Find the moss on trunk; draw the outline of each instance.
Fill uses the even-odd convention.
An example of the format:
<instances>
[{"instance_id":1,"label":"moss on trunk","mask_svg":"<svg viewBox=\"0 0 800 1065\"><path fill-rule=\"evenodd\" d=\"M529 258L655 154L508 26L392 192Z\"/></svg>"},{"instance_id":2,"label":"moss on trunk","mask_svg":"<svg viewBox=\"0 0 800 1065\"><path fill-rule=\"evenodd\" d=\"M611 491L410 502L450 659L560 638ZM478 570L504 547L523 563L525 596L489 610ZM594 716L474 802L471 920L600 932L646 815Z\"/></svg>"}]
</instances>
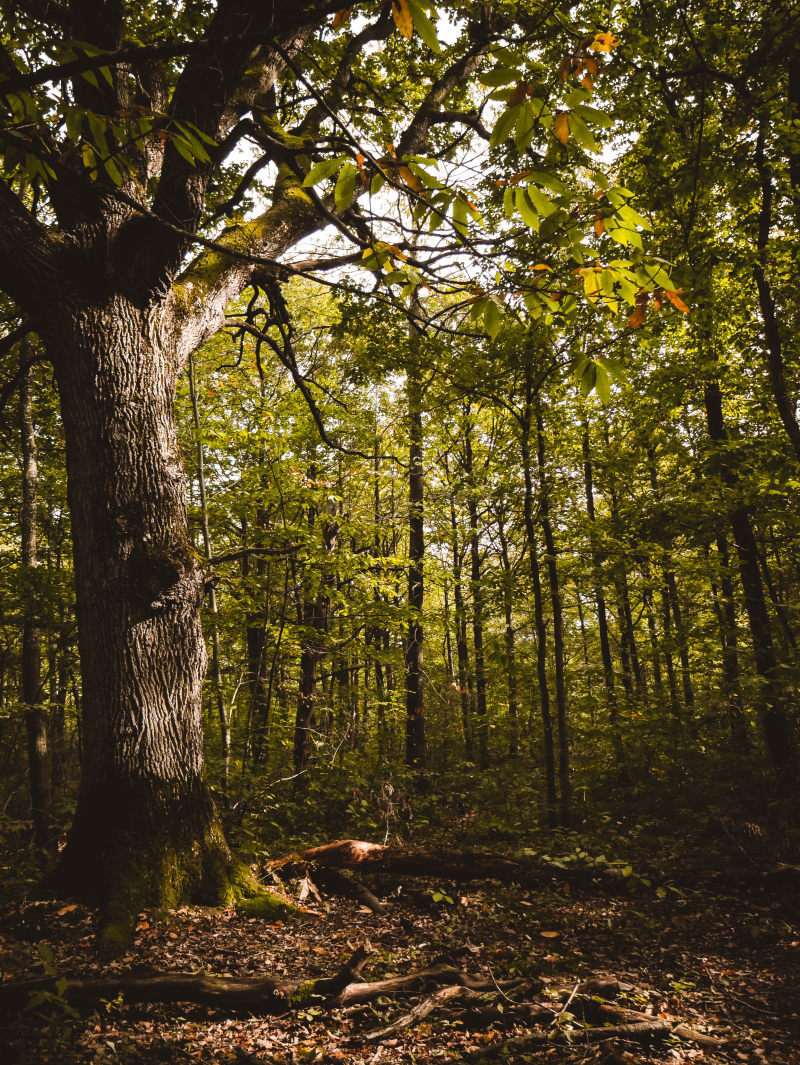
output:
<instances>
[{"instance_id":1,"label":"moss on trunk","mask_svg":"<svg viewBox=\"0 0 800 1065\"><path fill-rule=\"evenodd\" d=\"M135 918L145 908L172 909L188 901L209 905L230 905L245 899L256 900L277 914L276 906L286 912L290 907L262 890L250 870L233 855L225 840L209 789L203 780L178 785L150 780L109 784L82 792L76 817L66 846L55 869L42 886L49 892L69 895L101 908L101 945L107 954L118 954L129 947Z\"/></svg>"}]
</instances>

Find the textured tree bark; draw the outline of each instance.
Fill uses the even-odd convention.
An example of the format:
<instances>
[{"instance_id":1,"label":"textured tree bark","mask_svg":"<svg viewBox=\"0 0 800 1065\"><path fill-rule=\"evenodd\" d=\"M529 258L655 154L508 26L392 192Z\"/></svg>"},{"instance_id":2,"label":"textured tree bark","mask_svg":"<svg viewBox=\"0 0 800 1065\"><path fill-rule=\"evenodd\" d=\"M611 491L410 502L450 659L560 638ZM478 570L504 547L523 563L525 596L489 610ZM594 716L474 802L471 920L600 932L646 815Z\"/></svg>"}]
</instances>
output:
<instances>
[{"instance_id":1,"label":"textured tree bark","mask_svg":"<svg viewBox=\"0 0 800 1065\"><path fill-rule=\"evenodd\" d=\"M211 616L212 642L211 671L220 730L220 743L223 769L222 778L224 791L227 793L229 779L231 735L222 684L218 610L216 591L213 582L209 582L208 597ZM188 376L195 436L196 455L202 538L206 561L210 564L212 554L209 525L205 478L204 452L195 382L194 360L191 355L188 361Z\"/></svg>"},{"instance_id":2,"label":"textured tree bark","mask_svg":"<svg viewBox=\"0 0 800 1065\"><path fill-rule=\"evenodd\" d=\"M114 295L101 303L64 307L47 346L56 370L65 432L83 693L83 780L72 831L51 884L105 907L107 948L114 949L126 942L132 915L143 905L173 906L190 896L216 902L230 897L236 867L222 834L202 769L201 690L206 661L199 614L206 583L206 567L189 543L183 466L177 442L173 408L177 367L169 342L169 314L161 304L143 310L132 301Z\"/></svg>"},{"instance_id":3,"label":"textured tree bark","mask_svg":"<svg viewBox=\"0 0 800 1065\"><path fill-rule=\"evenodd\" d=\"M33 583L26 589L22 636L22 701L25 707L29 777L35 846L40 850L46 845L49 832L50 791L48 769L48 741L45 714L42 706L41 653L39 623L39 607ZM32 577L37 566L37 534L38 480L37 447L33 417L32 388L32 370L29 366L23 375L20 387L20 420L22 457L21 555L25 574ZM29 360L28 343L24 340L20 346L20 361L24 367Z\"/></svg>"}]
</instances>

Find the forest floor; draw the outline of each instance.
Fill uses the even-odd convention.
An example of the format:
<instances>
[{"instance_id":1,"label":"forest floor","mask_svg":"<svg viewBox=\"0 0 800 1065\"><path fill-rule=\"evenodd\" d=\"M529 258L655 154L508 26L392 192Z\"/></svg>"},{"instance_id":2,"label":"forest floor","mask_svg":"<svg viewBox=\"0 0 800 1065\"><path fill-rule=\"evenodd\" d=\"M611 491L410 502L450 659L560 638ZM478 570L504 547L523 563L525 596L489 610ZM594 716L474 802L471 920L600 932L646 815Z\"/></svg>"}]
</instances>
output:
<instances>
[{"instance_id":1,"label":"forest floor","mask_svg":"<svg viewBox=\"0 0 800 1065\"><path fill-rule=\"evenodd\" d=\"M0 864L13 887L0 928L0 977L3 983L53 972L62 977L175 971L304 980L336 973L358 946L369 943L373 950L359 979L373 981L445 963L485 979L496 988L493 1019L444 1001L416 1024L379 1037L375 1034L430 996L430 989L347 1007L307 1006L276 1016L239 1015L194 1004L127 1004L118 997L79 1017L57 993L9 1020L0 1031L0 1061L5 1065L46 1065L50 1062L137 1065L186 1061L259 1065L328 1062L379 1065L490 1060L629 1065L641 1062L774 1065L800 1064L800 895L797 875L762 875L751 860L745 877L709 875L703 842L660 838L649 846L644 826L636 843L628 839L628 862L618 890L586 880L532 889L489 881L458 884L444 880L379 875L365 880L385 898L387 912L377 915L353 900L308 894L305 915L271 923L235 912L186 907L175 912L139 915L132 951L109 964L96 951L96 914L72 903L27 900L24 876L12 875L20 854L0 853ZM581 980L614 977L623 985L615 1004L728 1040L718 1048L671 1036L649 1045L619 1035L591 1045L583 1039L580 1019L564 998ZM536 1001L553 1003L552 1022L522 1024L501 985L514 976L537 984ZM533 1049L512 1040L531 1030L546 1033ZM285 885L297 899L297 881Z\"/></svg>"}]
</instances>

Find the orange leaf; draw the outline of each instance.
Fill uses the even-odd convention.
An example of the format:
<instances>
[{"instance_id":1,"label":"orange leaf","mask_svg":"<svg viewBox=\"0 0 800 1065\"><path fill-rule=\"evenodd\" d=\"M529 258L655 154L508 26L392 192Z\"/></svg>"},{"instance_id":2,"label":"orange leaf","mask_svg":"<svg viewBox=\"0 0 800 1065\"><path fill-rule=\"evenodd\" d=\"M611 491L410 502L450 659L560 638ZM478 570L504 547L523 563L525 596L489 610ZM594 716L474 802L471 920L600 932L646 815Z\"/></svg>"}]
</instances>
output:
<instances>
[{"instance_id":1,"label":"orange leaf","mask_svg":"<svg viewBox=\"0 0 800 1065\"><path fill-rule=\"evenodd\" d=\"M560 111L556 116L554 130L556 138L564 145L566 145L569 137L569 116L568 112Z\"/></svg>"},{"instance_id":2,"label":"orange leaf","mask_svg":"<svg viewBox=\"0 0 800 1065\"><path fill-rule=\"evenodd\" d=\"M559 78L563 81L567 79L572 69L572 57L566 57L560 62L557 72Z\"/></svg>"},{"instance_id":3,"label":"orange leaf","mask_svg":"<svg viewBox=\"0 0 800 1065\"><path fill-rule=\"evenodd\" d=\"M599 52L610 52L621 44L621 39L612 33L597 33L589 46L593 50Z\"/></svg>"},{"instance_id":4,"label":"orange leaf","mask_svg":"<svg viewBox=\"0 0 800 1065\"><path fill-rule=\"evenodd\" d=\"M586 57L584 60L584 67L590 74L595 75L599 72L599 64L596 58L592 57Z\"/></svg>"},{"instance_id":5,"label":"orange leaf","mask_svg":"<svg viewBox=\"0 0 800 1065\"><path fill-rule=\"evenodd\" d=\"M597 235L600 236L606 231L604 220L599 216L594 219L594 229Z\"/></svg>"},{"instance_id":6,"label":"orange leaf","mask_svg":"<svg viewBox=\"0 0 800 1065\"><path fill-rule=\"evenodd\" d=\"M356 164L362 181L365 180L365 172L363 164L366 160L364 155L359 152L356 156Z\"/></svg>"},{"instance_id":7,"label":"orange leaf","mask_svg":"<svg viewBox=\"0 0 800 1065\"><path fill-rule=\"evenodd\" d=\"M646 313L646 302L639 302L628 320L628 324L632 329L636 329L642 325L645 319Z\"/></svg>"},{"instance_id":8,"label":"orange leaf","mask_svg":"<svg viewBox=\"0 0 800 1065\"><path fill-rule=\"evenodd\" d=\"M552 939L560 937L561 933L557 931L542 931L538 934L542 937Z\"/></svg>"},{"instance_id":9,"label":"orange leaf","mask_svg":"<svg viewBox=\"0 0 800 1065\"><path fill-rule=\"evenodd\" d=\"M69 913L74 911L78 908L77 904L68 904L59 909L56 913L57 916L63 916Z\"/></svg>"},{"instance_id":10,"label":"orange leaf","mask_svg":"<svg viewBox=\"0 0 800 1065\"><path fill-rule=\"evenodd\" d=\"M665 290L664 293L669 300L677 309L683 313L689 313L689 308L685 302L680 297L678 293L684 290L679 290L675 291Z\"/></svg>"},{"instance_id":11,"label":"orange leaf","mask_svg":"<svg viewBox=\"0 0 800 1065\"><path fill-rule=\"evenodd\" d=\"M593 79L591 75L587 74L582 78L581 83L582 87L586 89L587 91L592 92L594 87Z\"/></svg>"},{"instance_id":12,"label":"orange leaf","mask_svg":"<svg viewBox=\"0 0 800 1065\"><path fill-rule=\"evenodd\" d=\"M407 0L392 0L392 12L395 24L397 28L407 39L411 39L413 32L413 21L410 9Z\"/></svg>"},{"instance_id":13,"label":"orange leaf","mask_svg":"<svg viewBox=\"0 0 800 1065\"><path fill-rule=\"evenodd\" d=\"M344 25L347 21L353 9L353 4L336 12L332 24L333 28L338 28Z\"/></svg>"}]
</instances>

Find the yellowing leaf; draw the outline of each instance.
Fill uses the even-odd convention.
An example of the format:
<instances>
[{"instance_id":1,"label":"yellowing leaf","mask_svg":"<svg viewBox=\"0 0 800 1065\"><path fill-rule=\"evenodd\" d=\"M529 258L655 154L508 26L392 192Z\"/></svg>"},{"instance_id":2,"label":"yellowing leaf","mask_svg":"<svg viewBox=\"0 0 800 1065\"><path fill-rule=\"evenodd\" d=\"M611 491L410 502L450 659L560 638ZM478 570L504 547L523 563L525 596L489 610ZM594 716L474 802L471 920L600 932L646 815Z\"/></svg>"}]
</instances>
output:
<instances>
[{"instance_id":1,"label":"yellowing leaf","mask_svg":"<svg viewBox=\"0 0 800 1065\"><path fill-rule=\"evenodd\" d=\"M406 166L401 166L396 169L399 176L413 191L418 192L422 190L424 186L422 181Z\"/></svg>"},{"instance_id":2,"label":"yellowing leaf","mask_svg":"<svg viewBox=\"0 0 800 1065\"><path fill-rule=\"evenodd\" d=\"M566 145L569 137L569 112L560 111L556 116L554 130L556 138L564 145Z\"/></svg>"},{"instance_id":3,"label":"yellowing leaf","mask_svg":"<svg viewBox=\"0 0 800 1065\"><path fill-rule=\"evenodd\" d=\"M612 33L600 33L595 35L594 39L589 46L592 50L599 52L610 52L621 44L621 39Z\"/></svg>"},{"instance_id":4,"label":"yellowing leaf","mask_svg":"<svg viewBox=\"0 0 800 1065\"><path fill-rule=\"evenodd\" d=\"M407 39L411 39L413 32L413 21L411 11L409 6L407 0L392 0L392 12L395 24L397 28Z\"/></svg>"},{"instance_id":5,"label":"yellowing leaf","mask_svg":"<svg viewBox=\"0 0 800 1065\"><path fill-rule=\"evenodd\" d=\"M533 266L532 269L538 271L548 271L552 272L552 268L548 265L543 263L540 263Z\"/></svg>"},{"instance_id":6,"label":"yellowing leaf","mask_svg":"<svg viewBox=\"0 0 800 1065\"><path fill-rule=\"evenodd\" d=\"M674 291L672 290L665 290L664 294L667 298L677 309L683 313L689 313L689 308L686 304L680 297L678 293L683 290Z\"/></svg>"},{"instance_id":7,"label":"yellowing leaf","mask_svg":"<svg viewBox=\"0 0 800 1065\"><path fill-rule=\"evenodd\" d=\"M557 931L541 931L539 934L541 937L551 939L559 938L561 934Z\"/></svg>"}]
</instances>

